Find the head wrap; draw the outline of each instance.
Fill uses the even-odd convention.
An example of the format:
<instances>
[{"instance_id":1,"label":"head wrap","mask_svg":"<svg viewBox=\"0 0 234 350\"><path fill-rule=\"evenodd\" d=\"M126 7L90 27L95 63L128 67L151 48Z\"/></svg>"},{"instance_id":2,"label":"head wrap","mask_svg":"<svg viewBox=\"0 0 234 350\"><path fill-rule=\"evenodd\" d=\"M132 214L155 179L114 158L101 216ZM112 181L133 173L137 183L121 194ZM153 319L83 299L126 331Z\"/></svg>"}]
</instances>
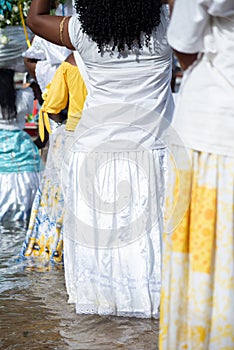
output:
<instances>
[{"instance_id":1,"label":"head wrap","mask_svg":"<svg viewBox=\"0 0 234 350\"><path fill-rule=\"evenodd\" d=\"M24 31L23 27L19 26L8 26L0 29L0 68L7 68L12 69L19 72L24 72L26 71L22 57L22 53L27 49L27 44L25 38ZM32 37L32 33L30 31L28 36Z\"/></svg>"}]
</instances>

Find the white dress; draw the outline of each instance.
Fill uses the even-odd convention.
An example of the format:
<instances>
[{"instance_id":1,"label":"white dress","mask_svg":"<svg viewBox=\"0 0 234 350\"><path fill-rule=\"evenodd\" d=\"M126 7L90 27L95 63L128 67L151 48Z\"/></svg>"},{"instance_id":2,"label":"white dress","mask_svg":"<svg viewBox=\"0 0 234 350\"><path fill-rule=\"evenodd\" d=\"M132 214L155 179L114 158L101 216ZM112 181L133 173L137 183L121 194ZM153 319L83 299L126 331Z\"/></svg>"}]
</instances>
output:
<instances>
[{"instance_id":1,"label":"white dress","mask_svg":"<svg viewBox=\"0 0 234 350\"><path fill-rule=\"evenodd\" d=\"M168 19L167 7L162 8L161 25L153 31L150 44L150 49L144 46L143 50L125 51L122 56L116 51L100 55L96 44L83 33L77 16L72 17L69 23L70 40L80 54L86 67L88 90L89 91L81 121L75 132L75 140L71 149L69 172L65 198L66 206L66 213L64 221L64 257L66 284L70 302L75 303L77 313L147 317L157 317L160 296L161 276L161 239L166 167L166 152L163 140L166 128L165 119L170 121L174 105L170 88L171 68L171 50L167 43L166 34Z\"/></svg>"}]
</instances>

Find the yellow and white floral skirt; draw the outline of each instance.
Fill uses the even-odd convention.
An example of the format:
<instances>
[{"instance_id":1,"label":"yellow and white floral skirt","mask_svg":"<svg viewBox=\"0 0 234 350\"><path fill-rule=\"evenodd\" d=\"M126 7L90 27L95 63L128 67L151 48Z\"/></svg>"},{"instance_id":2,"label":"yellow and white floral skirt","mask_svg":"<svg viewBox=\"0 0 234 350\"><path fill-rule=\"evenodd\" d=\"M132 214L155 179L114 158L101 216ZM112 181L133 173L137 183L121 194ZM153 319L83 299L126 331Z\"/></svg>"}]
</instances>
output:
<instances>
[{"instance_id":1,"label":"yellow and white floral skirt","mask_svg":"<svg viewBox=\"0 0 234 350\"><path fill-rule=\"evenodd\" d=\"M160 350L234 350L234 344L234 158L214 154L188 150L190 162L178 162L169 173L166 220L166 228L163 239L163 275L160 312ZM174 151L177 155L182 152L182 148L175 146Z\"/></svg>"},{"instance_id":2,"label":"yellow and white floral skirt","mask_svg":"<svg viewBox=\"0 0 234 350\"><path fill-rule=\"evenodd\" d=\"M34 265L45 265L50 262L63 264L63 220L65 208L65 203L63 189L67 185L67 181L62 176L61 168L63 170L63 174L67 174L64 170L67 161L69 161L69 155L68 148L73 139L73 132L66 131L63 124L51 135L45 171L41 182L36 194L33 204L28 228L21 252L21 255Z\"/></svg>"}]
</instances>

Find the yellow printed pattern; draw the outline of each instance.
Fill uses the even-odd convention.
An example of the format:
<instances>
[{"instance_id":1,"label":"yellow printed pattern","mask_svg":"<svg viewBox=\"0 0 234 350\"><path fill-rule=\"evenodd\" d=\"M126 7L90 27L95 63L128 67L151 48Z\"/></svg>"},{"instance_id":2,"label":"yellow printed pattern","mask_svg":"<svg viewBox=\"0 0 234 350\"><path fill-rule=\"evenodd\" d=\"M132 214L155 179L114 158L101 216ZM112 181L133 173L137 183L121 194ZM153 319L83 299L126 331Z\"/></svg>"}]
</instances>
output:
<instances>
[{"instance_id":1,"label":"yellow printed pattern","mask_svg":"<svg viewBox=\"0 0 234 350\"><path fill-rule=\"evenodd\" d=\"M163 273L160 313L160 350L167 350L225 350L234 349L234 214L234 158L200 152L190 151L191 168L187 170L180 168L169 179L166 217L171 216L175 227L171 223L171 231L164 234ZM173 216L169 211L176 207L174 201L178 200L179 182L183 184L183 200L177 202L177 214ZM181 216L178 221L178 212ZM187 204L183 203L186 198ZM183 209L179 208L180 204Z\"/></svg>"}]
</instances>

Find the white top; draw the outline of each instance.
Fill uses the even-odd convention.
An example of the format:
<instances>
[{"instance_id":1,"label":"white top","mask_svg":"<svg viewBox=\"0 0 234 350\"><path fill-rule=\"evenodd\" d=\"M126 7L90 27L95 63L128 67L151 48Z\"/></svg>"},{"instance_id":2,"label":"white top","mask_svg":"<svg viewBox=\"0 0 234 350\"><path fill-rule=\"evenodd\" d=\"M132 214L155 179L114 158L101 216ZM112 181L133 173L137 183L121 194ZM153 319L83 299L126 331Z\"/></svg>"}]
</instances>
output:
<instances>
[{"instance_id":1,"label":"white top","mask_svg":"<svg viewBox=\"0 0 234 350\"><path fill-rule=\"evenodd\" d=\"M193 149L227 155L234 156L234 43L234 0L176 0L168 32L168 40L172 47L178 51L188 53L198 52L203 53L197 61L184 74L181 86L180 93L173 120L174 126L187 146Z\"/></svg>"},{"instance_id":2,"label":"white top","mask_svg":"<svg viewBox=\"0 0 234 350\"><path fill-rule=\"evenodd\" d=\"M0 110L0 129L11 130L16 130L23 129L25 125L25 118L26 114L32 113L33 107L34 97L33 92L31 88L27 88L25 89L20 89L16 90L16 105L17 115L16 119L11 120L9 121L2 118L1 107Z\"/></svg>"},{"instance_id":3,"label":"white top","mask_svg":"<svg viewBox=\"0 0 234 350\"><path fill-rule=\"evenodd\" d=\"M168 31L168 40L172 47L178 51L186 53L204 52L208 55L212 56L212 62L223 75L228 79L230 83L234 84L234 74L233 63L234 59L233 55L234 51L234 0L179 0L175 2L170 25Z\"/></svg>"},{"instance_id":4,"label":"white top","mask_svg":"<svg viewBox=\"0 0 234 350\"><path fill-rule=\"evenodd\" d=\"M59 45L56 45L36 35L35 35L31 46L23 53L23 57L25 57L38 60L36 67L35 73L37 81L40 87L42 92L45 90L46 86L50 83L53 78L55 72L61 63L70 55L72 51L66 48ZM76 12L75 11L72 0L66 0L64 6L64 14L62 10L63 6L60 3L55 12L58 17L62 15L69 16Z\"/></svg>"},{"instance_id":5,"label":"white top","mask_svg":"<svg viewBox=\"0 0 234 350\"><path fill-rule=\"evenodd\" d=\"M122 56L116 51L106 50L102 56L99 52L96 43L93 41L83 32L77 15L73 16L69 22L69 33L70 39L74 47L80 54L85 64L89 83L88 89L89 93L86 100L85 108L110 103L125 103L138 104L151 110L155 110L160 114L170 119L173 111L174 104L170 86L172 53L167 41L166 34L169 20L168 15L168 7L164 5L162 8L161 23L152 33L150 44L150 49L144 46L142 50L136 49L132 51L126 50Z\"/></svg>"},{"instance_id":6,"label":"white top","mask_svg":"<svg viewBox=\"0 0 234 350\"><path fill-rule=\"evenodd\" d=\"M23 57L25 57L38 60L36 67L35 73L37 80L42 92L44 91L46 87L51 81L58 67L69 55L72 51L64 47L51 43L44 39L36 35L35 34L32 44L28 50L23 53Z\"/></svg>"}]
</instances>

